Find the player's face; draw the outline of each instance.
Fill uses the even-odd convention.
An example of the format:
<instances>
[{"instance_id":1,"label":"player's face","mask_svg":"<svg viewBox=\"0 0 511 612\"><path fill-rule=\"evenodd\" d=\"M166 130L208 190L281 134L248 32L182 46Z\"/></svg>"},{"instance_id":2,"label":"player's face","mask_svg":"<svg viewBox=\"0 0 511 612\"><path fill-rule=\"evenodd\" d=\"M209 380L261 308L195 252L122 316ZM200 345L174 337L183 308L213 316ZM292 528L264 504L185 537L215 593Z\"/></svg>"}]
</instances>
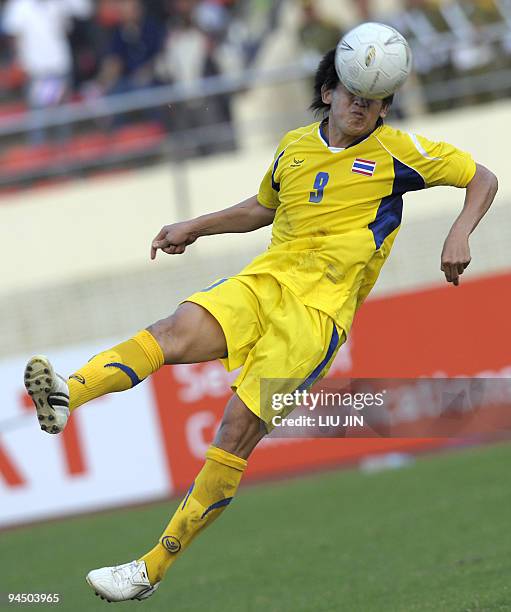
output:
<instances>
[{"instance_id":1,"label":"player's face","mask_svg":"<svg viewBox=\"0 0 511 612\"><path fill-rule=\"evenodd\" d=\"M332 122L334 127L347 136L356 138L370 132L374 129L379 118L385 118L388 112L388 106L381 100L372 100L363 98L350 93L340 82L334 90L327 90L323 92L323 101L330 105L329 121Z\"/></svg>"}]
</instances>

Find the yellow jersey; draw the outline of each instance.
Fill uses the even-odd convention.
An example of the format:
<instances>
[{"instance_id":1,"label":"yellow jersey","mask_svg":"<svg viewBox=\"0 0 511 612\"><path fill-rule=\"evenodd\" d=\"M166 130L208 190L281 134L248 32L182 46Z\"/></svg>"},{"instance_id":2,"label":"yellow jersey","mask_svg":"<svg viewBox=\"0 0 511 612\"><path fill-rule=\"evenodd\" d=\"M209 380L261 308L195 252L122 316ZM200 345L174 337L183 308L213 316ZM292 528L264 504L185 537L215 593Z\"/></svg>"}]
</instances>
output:
<instances>
[{"instance_id":1,"label":"yellow jersey","mask_svg":"<svg viewBox=\"0 0 511 612\"><path fill-rule=\"evenodd\" d=\"M470 155L447 143L430 141L420 136L403 132L381 124L369 135L344 149L329 146L324 121L290 131L282 140L259 189L258 200L261 205L276 210L270 247L241 271L240 275L270 274L297 295L304 304L325 312L347 333L350 329L355 312L372 288L389 253L401 223L404 193L438 185L466 187L475 174L476 166Z\"/></svg>"}]
</instances>

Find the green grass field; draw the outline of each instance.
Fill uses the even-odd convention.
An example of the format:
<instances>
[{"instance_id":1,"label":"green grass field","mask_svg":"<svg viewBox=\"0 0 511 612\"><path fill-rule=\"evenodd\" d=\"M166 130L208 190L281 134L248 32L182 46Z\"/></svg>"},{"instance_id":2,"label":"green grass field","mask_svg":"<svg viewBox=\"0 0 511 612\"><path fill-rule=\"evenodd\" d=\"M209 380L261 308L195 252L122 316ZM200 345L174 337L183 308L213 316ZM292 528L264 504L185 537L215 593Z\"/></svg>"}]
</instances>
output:
<instances>
[{"instance_id":1,"label":"green grass field","mask_svg":"<svg viewBox=\"0 0 511 612\"><path fill-rule=\"evenodd\" d=\"M116 604L124 609L175 612L340 612L473 612L511 610L511 489L510 485L511 443L428 456L402 469L368 475L357 471L340 471L244 488L221 518L191 548L173 568L155 596L145 602ZM97 599L83 579L90 568L129 561L152 545L177 503L173 502L136 509L117 511L11 531L0 535L0 592L60 592L63 603L54 609L92 612L116 606Z\"/></svg>"}]
</instances>

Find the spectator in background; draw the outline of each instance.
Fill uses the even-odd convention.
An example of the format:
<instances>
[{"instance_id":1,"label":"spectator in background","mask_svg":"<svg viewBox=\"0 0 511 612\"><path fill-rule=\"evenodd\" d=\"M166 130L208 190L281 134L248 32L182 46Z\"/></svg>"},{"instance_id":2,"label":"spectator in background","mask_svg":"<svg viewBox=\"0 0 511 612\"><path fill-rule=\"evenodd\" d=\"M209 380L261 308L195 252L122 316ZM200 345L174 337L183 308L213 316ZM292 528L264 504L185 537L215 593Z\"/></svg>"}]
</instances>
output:
<instances>
[{"instance_id":1,"label":"spectator in background","mask_svg":"<svg viewBox=\"0 0 511 612\"><path fill-rule=\"evenodd\" d=\"M488 26L502 23L502 15L493 0L406 0L404 10L393 18L393 23L409 40L414 50L414 70L423 88L425 102L428 110L432 112L447 110L457 106L487 101L499 96L484 91L484 78L492 68L506 67L506 59L488 32Z\"/></svg>"},{"instance_id":2,"label":"spectator in background","mask_svg":"<svg viewBox=\"0 0 511 612\"><path fill-rule=\"evenodd\" d=\"M70 91L72 68L72 55L68 37L73 17L86 18L93 12L90 0L8 0L4 7L2 27L5 34L12 36L14 40L17 59L27 77L27 103L31 109L38 110L57 106L65 101ZM41 117L37 114L31 116L30 141L34 144L40 144L46 139Z\"/></svg>"},{"instance_id":3,"label":"spectator in background","mask_svg":"<svg viewBox=\"0 0 511 612\"><path fill-rule=\"evenodd\" d=\"M232 122L232 95L228 94L205 95L201 88L193 89L200 79L232 72L240 58L236 58L225 42L225 36L229 21L229 16L226 7L219 3L207 2L197 2L193 0L172 0L170 4L170 26L166 41L158 62L158 75L163 81L183 84L197 95L188 101L171 105L169 116L170 129L182 138L182 150L190 155L206 155L215 152L232 150L236 148L236 139ZM205 128L219 124L219 129L214 131L202 131L199 140L192 135L184 136L183 132L196 128Z\"/></svg>"},{"instance_id":4,"label":"spectator in background","mask_svg":"<svg viewBox=\"0 0 511 612\"><path fill-rule=\"evenodd\" d=\"M105 47L104 41L107 35L107 30L105 30L99 18L98 11L94 14L87 18L83 18L75 19L69 37L73 59L73 72L72 87L74 91L80 91L83 85L95 77L97 73L102 55L102 51Z\"/></svg>"},{"instance_id":5,"label":"spectator in background","mask_svg":"<svg viewBox=\"0 0 511 612\"><path fill-rule=\"evenodd\" d=\"M425 94L424 102L428 110L432 112L446 110L452 106L452 100L432 97L428 94L436 84L447 83L454 77L454 70L451 55L444 44L443 48L438 42L442 36L450 34L450 28L442 12L439 2L432 0L406 0L403 10L392 19L392 24L407 37L414 51L414 70Z\"/></svg>"},{"instance_id":6,"label":"spectator in background","mask_svg":"<svg viewBox=\"0 0 511 612\"><path fill-rule=\"evenodd\" d=\"M144 0L143 4L146 10L147 14L152 16L155 19L163 23L168 19L168 13L167 0Z\"/></svg>"},{"instance_id":7,"label":"spectator in background","mask_svg":"<svg viewBox=\"0 0 511 612\"><path fill-rule=\"evenodd\" d=\"M342 33L339 27L322 16L318 10L315 0L302 0L302 23L299 30L299 35L301 43L307 51L317 53L318 56L322 56L329 50L336 46L340 38Z\"/></svg>"},{"instance_id":8,"label":"spectator in background","mask_svg":"<svg viewBox=\"0 0 511 612\"><path fill-rule=\"evenodd\" d=\"M465 0L461 2L452 1L442 7L442 12L456 40L452 50L452 60L457 76L466 77L476 77L465 82L466 84L460 92L464 104L478 103L492 100L499 97L496 93L487 92L474 79L478 77L484 77L492 66L496 68L502 56L493 40L487 36L488 32L487 27L498 22L501 16L492 0Z\"/></svg>"},{"instance_id":9,"label":"spectator in background","mask_svg":"<svg viewBox=\"0 0 511 612\"><path fill-rule=\"evenodd\" d=\"M373 12L372 1L370 0L353 0L353 4L358 11L360 17L360 21L370 21L373 19L372 12Z\"/></svg>"},{"instance_id":10,"label":"spectator in background","mask_svg":"<svg viewBox=\"0 0 511 612\"><path fill-rule=\"evenodd\" d=\"M107 95L127 92L155 85L154 68L154 62L157 55L161 50L164 39L164 26L145 11L144 7L140 0L117 0L119 23L113 30L106 56L102 62L97 80L101 92Z\"/></svg>"}]
</instances>

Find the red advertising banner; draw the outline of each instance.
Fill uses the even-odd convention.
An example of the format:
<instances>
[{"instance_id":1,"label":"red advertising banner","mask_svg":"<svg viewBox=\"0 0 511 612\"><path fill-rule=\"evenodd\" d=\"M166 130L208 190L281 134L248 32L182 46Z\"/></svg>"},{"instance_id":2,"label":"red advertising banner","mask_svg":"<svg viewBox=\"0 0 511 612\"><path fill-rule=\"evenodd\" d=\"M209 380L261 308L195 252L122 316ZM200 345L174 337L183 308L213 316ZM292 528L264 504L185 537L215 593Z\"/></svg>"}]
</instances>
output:
<instances>
[{"instance_id":1,"label":"red advertising banner","mask_svg":"<svg viewBox=\"0 0 511 612\"><path fill-rule=\"evenodd\" d=\"M435 288L371 300L364 304L357 316L351 337L353 367L350 375L354 377L371 377L464 376L511 376L511 353L509 349L511 338L511 274L507 273L471 281L462 280L460 286L456 287L447 284Z\"/></svg>"},{"instance_id":2,"label":"red advertising banner","mask_svg":"<svg viewBox=\"0 0 511 612\"><path fill-rule=\"evenodd\" d=\"M511 375L511 355L508 348L511 335L511 323L508 312L511 301L511 273L467 282L457 287L444 285L430 289L369 300L361 309L347 343L341 350L331 371L332 375L347 377L419 377L480 376L495 377ZM153 377L153 385L169 472L176 490L185 490L203 464L204 454L220 421L225 404L230 395L229 383L234 378L217 362L164 368ZM270 439L260 443L249 463L247 478L261 478L314 469L324 466L353 462L364 456L393 451L413 451L447 444L447 439Z\"/></svg>"}]
</instances>

